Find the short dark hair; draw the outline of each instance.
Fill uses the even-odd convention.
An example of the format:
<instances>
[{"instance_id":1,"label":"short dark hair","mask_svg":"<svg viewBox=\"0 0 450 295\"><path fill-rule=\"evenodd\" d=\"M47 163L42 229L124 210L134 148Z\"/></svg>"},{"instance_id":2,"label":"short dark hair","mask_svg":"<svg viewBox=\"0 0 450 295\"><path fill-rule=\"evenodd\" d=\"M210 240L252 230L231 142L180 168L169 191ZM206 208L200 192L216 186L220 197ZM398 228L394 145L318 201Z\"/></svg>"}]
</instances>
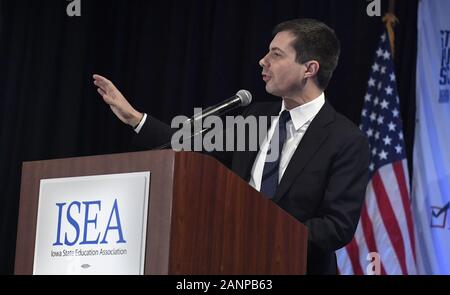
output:
<instances>
[{"instance_id":1,"label":"short dark hair","mask_svg":"<svg viewBox=\"0 0 450 295\"><path fill-rule=\"evenodd\" d=\"M318 60L320 67L317 75L319 87L323 90L326 89L331 78L332 74L338 63L340 51L340 43L333 29L332 29L325 24L317 20L304 18L291 20L278 24L273 31L274 37L277 33L287 31L293 34L297 38L291 43L296 52L296 60L298 63L302 63L312 60Z\"/></svg>"}]
</instances>

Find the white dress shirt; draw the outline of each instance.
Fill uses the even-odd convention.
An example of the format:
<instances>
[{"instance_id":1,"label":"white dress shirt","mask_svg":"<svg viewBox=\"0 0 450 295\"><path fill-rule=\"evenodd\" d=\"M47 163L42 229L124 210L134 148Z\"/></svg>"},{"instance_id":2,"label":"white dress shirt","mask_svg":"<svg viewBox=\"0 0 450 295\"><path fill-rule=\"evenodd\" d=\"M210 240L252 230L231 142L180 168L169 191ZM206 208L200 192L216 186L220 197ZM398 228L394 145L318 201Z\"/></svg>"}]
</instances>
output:
<instances>
[{"instance_id":1,"label":"white dress shirt","mask_svg":"<svg viewBox=\"0 0 450 295\"><path fill-rule=\"evenodd\" d=\"M138 125L138 127L137 125L135 129L134 127L134 131L137 133L139 133L142 127L146 121L147 117L147 114L145 113L144 112L143 117Z\"/></svg>"},{"instance_id":2,"label":"white dress shirt","mask_svg":"<svg viewBox=\"0 0 450 295\"><path fill-rule=\"evenodd\" d=\"M325 103L325 97L323 92L320 96L307 103L297 107L289 111L292 120L288 122L286 126L287 130L286 139L281 154L279 170L279 181L280 181L293 155L311 122ZM283 100L278 117L274 118L268 131L268 135L262 144L253 166L249 183L254 188L259 191L261 187L262 176L269 143L273 135L279 119L279 116L286 108Z\"/></svg>"}]
</instances>

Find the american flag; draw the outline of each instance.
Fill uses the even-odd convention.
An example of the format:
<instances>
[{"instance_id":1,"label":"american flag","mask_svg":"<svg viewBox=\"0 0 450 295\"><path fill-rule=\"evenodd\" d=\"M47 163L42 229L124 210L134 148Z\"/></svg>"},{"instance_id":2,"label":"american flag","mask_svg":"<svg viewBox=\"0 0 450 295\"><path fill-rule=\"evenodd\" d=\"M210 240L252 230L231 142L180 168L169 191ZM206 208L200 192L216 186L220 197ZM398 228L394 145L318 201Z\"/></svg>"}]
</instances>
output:
<instances>
[{"instance_id":1,"label":"american flag","mask_svg":"<svg viewBox=\"0 0 450 295\"><path fill-rule=\"evenodd\" d=\"M337 251L339 270L341 274L416 274L415 257L415 237L409 195L409 180L402 127L402 123L399 111L399 101L389 40L386 31L381 36L370 75L361 116L361 123L360 128L366 135L369 140L371 153L370 170L370 180L366 190L365 203L362 208L361 217L353 240L344 248Z\"/></svg>"}]
</instances>

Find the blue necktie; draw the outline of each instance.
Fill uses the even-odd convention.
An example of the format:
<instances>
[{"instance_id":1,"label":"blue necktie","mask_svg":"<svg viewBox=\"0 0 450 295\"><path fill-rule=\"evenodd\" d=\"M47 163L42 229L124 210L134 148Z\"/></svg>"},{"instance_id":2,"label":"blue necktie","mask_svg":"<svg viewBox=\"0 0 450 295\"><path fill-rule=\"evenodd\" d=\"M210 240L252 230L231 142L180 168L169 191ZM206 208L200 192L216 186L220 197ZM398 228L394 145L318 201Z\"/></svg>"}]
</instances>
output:
<instances>
[{"instance_id":1,"label":"blue necktie","mask_svg":"<svg viewBox=\"0 0 450 295\"><path fill-rule=\"evenodd\" d=\"M289 111L284 110L280 115L279 120L271 140L269 144L269 149L266 157L266 161L264 166L261 184L260 192L264 194L270 198L274 198L276 190L278 186L279 173L279 169L281 154L284 143L286 139L286 125L291 119ZM276 161L267 161L270 152L270 158ZM278 138L276 135L278 132Z\"/></svg>"}]
</instances>

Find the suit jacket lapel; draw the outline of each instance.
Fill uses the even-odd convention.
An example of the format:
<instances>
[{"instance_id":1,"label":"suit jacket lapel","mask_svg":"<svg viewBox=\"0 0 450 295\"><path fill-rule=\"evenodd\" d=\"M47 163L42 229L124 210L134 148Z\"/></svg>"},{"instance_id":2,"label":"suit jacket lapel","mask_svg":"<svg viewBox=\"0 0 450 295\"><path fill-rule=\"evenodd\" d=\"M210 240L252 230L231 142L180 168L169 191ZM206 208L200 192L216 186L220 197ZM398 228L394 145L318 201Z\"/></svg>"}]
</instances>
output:
<instances>
[{"instance_id":1,"label":"suit jacket lapel","mask_svg":"<svg viewBox=\"0 0 450 295\"><path fill-rule=\"evenodd\" d=\"M313 120L307 130L292 157L284 173L277 190L274 200L274 202L278 202L285 194L306 165L328 136L328 132L326 125L333 121L335 116L335 111L326 101L325 104Z\"/></svg>"}]
</instances>

